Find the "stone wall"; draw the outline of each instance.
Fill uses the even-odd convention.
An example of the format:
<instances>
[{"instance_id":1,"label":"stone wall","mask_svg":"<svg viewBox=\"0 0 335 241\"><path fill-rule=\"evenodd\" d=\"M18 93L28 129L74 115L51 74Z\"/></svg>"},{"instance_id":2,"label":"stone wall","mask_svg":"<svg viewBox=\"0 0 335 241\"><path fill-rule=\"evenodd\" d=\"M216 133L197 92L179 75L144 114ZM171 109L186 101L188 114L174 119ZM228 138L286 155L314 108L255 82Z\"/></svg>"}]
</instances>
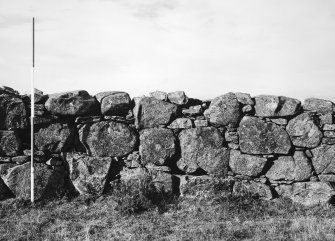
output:
<instances>
[{"instance_id":1,"label":"stone wall","mask_svg":"<svg viewBox=\"0 0 335 241\"><path fill-rule=\"evenodd\" d=\"M92 96L84 90L47 95L40 91L35 92L35 167L36 199L57 197L71 193L100 195L106 192L111 192L115 183L128 183L148 177L158 190L188 197L197 197L215 192L229 193L240 195L246 192L268 199L284 196L306 205L333 202L335 192L332 185L335 181L335 124L333 119L335 108L331 101L312 98L306 99L303 104L299 100L281 96L262 95L253 97L244 93L228 93L207 101L189 98L181 91L167 93L158 91L150 93L150 97L144 96L131 99L127 93L115 91L102 92ZM30 194L30 97L22 95L10 88L4 86L0 91L0 200L14 197L28 199Z\"/></svg>"}]
</instances>

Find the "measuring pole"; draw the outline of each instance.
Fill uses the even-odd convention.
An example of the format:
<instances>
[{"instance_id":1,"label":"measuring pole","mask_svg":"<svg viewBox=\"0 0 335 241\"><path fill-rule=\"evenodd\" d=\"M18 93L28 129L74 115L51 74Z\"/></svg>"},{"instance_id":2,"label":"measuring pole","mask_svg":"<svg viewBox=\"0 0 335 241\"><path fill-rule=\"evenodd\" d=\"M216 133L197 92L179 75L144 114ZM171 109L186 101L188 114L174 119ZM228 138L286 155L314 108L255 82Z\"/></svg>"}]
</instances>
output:
<instances>
[{"instance_id":1,"label":"measuring pole","mask_svg":"<svg viewBox=\"0 0 335 241\"><path fill-rule=\"evenodd\" d=\"M34 105L35 100L34 95L34 79L35 75L34 71L35 63L35 20L33 17L32 28L32 69L31 88L31 203L34 203L34 114L35 110Z\"/></svg>"}]
</instances>

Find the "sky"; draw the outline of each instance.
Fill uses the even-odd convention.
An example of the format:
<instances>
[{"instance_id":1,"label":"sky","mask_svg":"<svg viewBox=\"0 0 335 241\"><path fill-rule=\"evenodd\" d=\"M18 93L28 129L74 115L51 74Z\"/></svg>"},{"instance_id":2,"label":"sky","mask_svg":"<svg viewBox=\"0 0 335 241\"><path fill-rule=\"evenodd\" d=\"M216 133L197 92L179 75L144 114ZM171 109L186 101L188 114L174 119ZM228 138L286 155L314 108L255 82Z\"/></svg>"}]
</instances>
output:
<instances>
[{"instance_id":1,"label":"sky","mask_svg":"<svg viewBox=\"0 0 335 241\"><path fill-rule=\"evenodd\" d=\"M252 95L267 94L287 96L303 100L308 97L324 98L335 102L335 0L329 0L144 0L0 0L0 85L10 86L22 93L28 93L30 89L32 53L32 17L35 17L36 38L35 87L46 93L53 93L83 89L93 95L98 92L118 90L128 92L132 97L146 95L151 91L161 90L166 92L184 90L189 97L204 99L210 99L228 92L246 92Z\"/></svg>"}]
</instances>

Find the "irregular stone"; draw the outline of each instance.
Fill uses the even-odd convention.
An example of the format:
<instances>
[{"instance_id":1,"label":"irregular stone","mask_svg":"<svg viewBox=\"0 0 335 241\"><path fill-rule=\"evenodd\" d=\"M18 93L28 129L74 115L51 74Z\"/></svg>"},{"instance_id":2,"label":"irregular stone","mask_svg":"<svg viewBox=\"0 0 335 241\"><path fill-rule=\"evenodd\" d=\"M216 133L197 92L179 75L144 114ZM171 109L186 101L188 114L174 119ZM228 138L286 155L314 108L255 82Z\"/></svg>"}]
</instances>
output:
<instances>
[{"instance_id":1,"label":"irregular stone","mask_svg":"<svg viewBox=\"0 0 335 241\"><path fill-rule=\"evenodd\" d=\"M326 113L328 114L320 115L319 117L321 122L321 126L328 124L329 125L333 124L333 114L331 113Z\"/></svg>"},{"instance_id":2,"label":"irregular stone","mask_svg":"<svg viewBox=\"0 0 335 241\"><path fill-rule=\"evenodd\" d=\"M252 182L246 181L242 180L244 181L236 181L233 188L233 194L238 196L239 195L250 195L258 197L262 199L268 200L273 199L273 197L271 189L268 185L258 182Z\"/></svg>"},{"instance_id":3,"label":"irregular stone","mask_svg":"<svg viewBox=\"0 0 335 241\"><path fill-rule=\"evenodd\" d=\"M315 98L309 98L305 100L303 105L303 109L307 111L315 112L319 114L324 114L333 113L333 104L331 101Z\"/></svg>"},{"instance_id":4,"label":"irregular stone","mask_svg":"<svg viewBox=\"0 0 335 241\"><path fill-rule=\"evenodd\" d=\"M18 165L14 163L7 163L5 164L1 164L0 167L0 177L4 179L7 175L9 170L14 167Z\"/></svg>"},{"instance_id":5,"label":"irregular stone","mask_svg":"<svg viewBox=\"0 0 335 241\"><path fill-rule=\"evenodd\" d=\"M251 97L250 94L246 93L236 92L235 95L239 103L243 104L244 105L249 105L253 106L254 104L254 102Z\"/></svg>"},{"instance_id":6,"label":"irregular stone","mask_svg":"<svg viewBox=\"0 0 335 241\"><path fill-rule=\"evenodd\" d=\"M59 171L49 169L46 165L42 164L34 163L35 170L34 175L35 186L34 193L36 201L42 199L59 197L66 192L67 188L65 185L64 173ZM24 163L26 164L16 166L8 171L8 173L4 181L12 192L14 193L15 197L21 199L30 200L30 163Z\"/></svg>"},{"instance_id":7,"label":"irregular stone","mask_svg":"<svg viewBox=\"0 0 335 241\"><path fill-rule=\"evenodd\" d=\"M63 93L51 94L45 104L45 107L51 114L56 115L83 116L81 115L92 115L97 114L99 108L99 104L94 97L90 96L88 92L83 90L76 91L68 92Z\"/></svg>"},{"instance_id":8,"label":"irregular stone","mask_svg":"<svg viewBox=\"0 0 335 241\"><path fill-rule=\"evenodd\" d=\"M207 127L208 125L208 121L206 120L201 120L197 119L193 121L195 122L194 123L195 127Z\"/></svg>"},{"instance_id":9,"label":"irregular stone","mask_svg":"<svg viewBox=\"0 0 335 241\"><path fill-rule=\"evenodd\" d=\"M202 113L202 107L201 105L197 105L195 106L191 106L187 109L183 109L182 112L183 115L194 116L201 115Z\"/></svg>"},{"instance_id":10,"label":"irregular stone","mask_svg":"<svg viewBox=\"0 0 335 241\"><path fill-rule=\"evenodd\" d=\"M292 141L295 146L310 148L313 148L317 146L321 143L322 137L323 136L317 125L315 123L312 117L307 113L304 113L300 115L289 121L288 125L287 125L286 129L291 138Z\"/></svg>"},{"instance_id":11,"label":"irregular stone","mask_svg":"<svg viewBox=\"0 0 335 241\"><path fill-rule=\"evenodd\" d=\"M335 138L335 131L324 131L323 135L324 133L324 137L331 138Z\"/></svg>"},{"instance_id":12,"label":"irregular stone","mask_svg":"<svg viewBox=\"0 0 335 241\"><path fill-rule=\"evenodd\" d=\"M291 148L291 142L289 137L286 131L282 128L273 123L264 121L256 117L245 116L242 120L238 129L240 148L242 152L249 154L288 154Z\"/></svg>"},{"instance_id":13,"label":"irregular stone","mask_svg":"<svg viewBox=\"0 0 335 241\"><path fill-rule=\"evenodd\" d=\"M21 142L16 132L12 131L0 131L0 156L14 156L19 155L21 148Z\"/></svg>"},{"instance_id":14,"label":"irregular stone","mask_svg":"<svg viewBox=\"0 0 335 241\"><path fill-rule=\"evenodd\" d=\"M286 119L280 118L276 119L271 119L272 122L278 125L287 125L287 123L288 123Z\"/></svg>"},{"instance_id":15,"label":"irregular stone","mask_svg":"<svg viewBox=\"0 0 335 241\"><path fill-rule=\"evenodd\" d=\"M18 91L13 89L13 88L7 86L3 86L1 87L0 88L0 94L4 93L9 94L16 96L20 95L19 94L19 93Z\"/></svg>"},{"instance_id":16,"label":"irregular stone","mask_svg":"<svg viewBox=\"0 0 335 241\"><path fill-rule=\"evenodd\" d=\"M295 169L295 163L293 157L289 156L281 156L276 160L275 159L274 163L266 174L266 177L270 179L275 181L284 180L293 181L295 177L294 175Z\"/></svg>"},{"instance_id":17,"label":"irregular stone","mask_svg":"<svg viewBox=\"0 0 335 241\"><path fill-rule=\"evenodd\" d=\"M231 142L229 144L228 142L228 147L231 149L238 150L239 149L239 145Z\"/></svg>"},{"instance_id":18,"label":"irregular stone","mask_svg":"<svg viewBox=\"0 0 335 241\"><path fill-rule=\"evenodd\" d=\"M162 91L153 91L155 92L151 92L148 94L152 97L153 97L158 100L167 101L168 97L167 93Z\"/></svg>"},{"instance_id":19,"label":"irregular stone","mask_svg":"<svg viewBox=\"0 0 335 241\"><path fill-rule=\"evenodd\" d=\"M322 175L318 175L319 180L322 182L335 182L335 175L333 174L320 174Z\"/></svg>"},{"instance_id":20,"label":"irregular stone","mask_svg":"<svg viewBox=\"0 0 335 241\"><path fill-rule=\"evenodd\" d=\"M110 91L106 92L101 92L95 95L101 106L101 111L102 115L115 116L126 116L131 106L131 100L129 94L125 92L113 91Z\"/></svg>"},{"instance_id":21,"label":"irregular stone","mask_svg":"<svg viewBox=\"0 0 335 241\"><path fill-rule=\"evenodd\" d=\"M66 159L69 165L70 175L71 180L73 184L79 192L81 194L86 194L101 195L103 192L106 184L108 180L108 174L111 167L112 161L112 157L92 157L80 154L72 153L66 153Z\"/></svg>"},{"instance_id":22,"label":"irregular stone","mask_svg":"<svg viewBox=\"0 0 335 241\"><path fill-rule=\"evenodd\" d=\"M125 162L126 166L130 168L134 168L141 167L141 159L140 155L138 151L134 151L134 152L128 155Z\"/></svg>"},{"instance_id":23,"label":"irregular stone","mask_svg":"<svg viewBox=\"0 0 335 241\"><path fill-rule=\"evenodd\" d=\"M225 179L221 178L214 178L210 176L180 176L180 195L185 198L196 199L207 198L219 195L228 195L232 193L234 182L234 180L230 178Z\"/></svg>"},{"instance_id":24,"label":"irregular stone","mask_svg":"<svg viewBox=\"0 0 335 241\"><path fill-rule=\"evenodd\" d=\"M225 140L229 142L232 142L238 144L239 142L239 138L237 132L231 132L227 131L226 133L225 131Z\"/></svg>"},{"instance_id":25,"label":"irregular stone","mask_svg":"<svg viewBox=\"0 0 335 241\"><path fill-rule=\"evenodd\" d=\"M28 127L27 116L27 111L24 102L18 96L4 93L0 92L0 129L23 129Z\"/></svg>"},{"instance_id":26,"label":"irregular stone","mask_svg":"<svg viewBox=\"0 0 335 241\"><path fill-rule=\"evenodd\" d=\"M275 188L277 193L281 196L288 197L294 202L302 204L306 206L311 206L321 204L326 204L333 200L335 193L334 189L327 183L319 182L298 182L291 185L281 185Z\"/></svg>"},{"instance_id":27,"label":"irregular stone","mask_svg":"<svg viewBox=\"0 0 335 241\"><path fill-rule=\"evenodd\" d=\"M335 138L330 138L324 137L322 140L322 144L333 145L335 145Z\"/></svg>"},{"instance_id":28,"label":"irregular stone","mask_svg":"<svg viewBox=\"0 0 335 241\"><path fill-rule=\"evenodd\" d=\"M314 149L312 149L313 156L312 161L312 163L316 172L316 174L331 174L335 173L335 146L331 145L322 145Z\"/></svg>"},{"instance_id":29,"label":"irregular stone","mask_svg":"<svg viewBox=\"0 0 335 241\"><path fill-rule=\"evenodd\" d=\"M172 104L173 103L179 105L184 105L188 103L188 98L185 94L184 91L174 91L176 92L172 92L168 93L168 98Z\"/></svg>"},{"instance_id":30,"label":"irregular stone","mask_svg":"<svg viewBox=\"0 0 335 241\"><path fill-rule=\"evenodd\" d=\"M86 124L80 127L78 131L79 133L79 138L81 142L85 148L88 155L99 156L108 156L119 157L124 156L132 152L136 148L137 142L137 134L134 128L124 124L110 121L103 121L96 123L90 124Z\"/></svg>"},{"instance_id":31,"label":"irregular stone","mask_svg":"<svg viewBox=\"0 0 335 241\"><path fill-rule=\"evenodd\" d=\"M311 162L303 151L295 151L294 156L293 156L295 164L294 177L295 181L306 181L310 179L312 177L313 173L313 168Z\"/></svg>"},{"instance_id":32,"label":"irregular stone","mask_svg":"<svg viewBox=\"0 0 335 241\"><path fill-rule=\"evenodd\" d=\"M174 120L168 127L168 128L173 129L185 129L192 128L192 123L191 119L187 118L178 118Z\"/></svg>"},{"instance_id":33,"label":"irregular stone","mask_svg":"<svg viewBox=\"0 0 335 241\"><path fill-rule=\"evenodd\" d=\"M34 103L37 104L44 104L47 100L50 97L42 92L42 91L35 88L34 91ZM29 100L31 97L31 95L29 95Z\"/></svg>"},{"instance_id":34,"label":"irregular stone","mask_svg":"<svg viewBox=\"0 0 335 241\"><path fill-rule=\"evenodd\" d=\"M162 172L171 173L171 168L168 166L157 166L151 163L148 163L145 167L150 173L154 173L159 171Z\"/></svg>"},{"instance_id":35,"label":"irregular stone","mask_svg":"<svg viewBox=\"0 0 335 241\"><path fill-rule=\"evenodd\" d=\"M242 116L240 105L234 93L227 93L227 94L216 97L211 103L208 109L204 112L204 116L206 117L209 122L215 125L222 126L231 125L229 126L235 127L237 126Z\"/></svg>"},{"instance_id":36,"label":"irregular stone","mask_svg":"<svg viewBox=\"0 0 335 241\"><path fill-rule=\"evenodd\" d=\"M30 157L28 156L16 156L12 158L12 162L16 163L17 164L23 164L29 162L30 162Z\"/></svg>"},{"instance_id":37,"label":"irregular stone","mask_svg":"<svg viewBox=\"0 0 335 241\"><path fill-rule=\"evenodd\" d=\"M322 129L325 131L335 131L335 124L325 124Z\"/></svg>"},{"instance_id":38,"label":"irregular stone","mask_svg":"<svg viewBox=\"0 0 335 241\"><path fill-rule=\"evenodd\" d=\"M256 116L267 117L279 117L292 116L300 112L301 107L301 103L299 100L282 96L264 95L260 95L255 97L255 103L256 101L255 108Z\"/></svg>"},{"instance_id":39,"label":"irregular stone","mask_svg":"<svg viewBox=\"0 0 335 241\"><path fill-rule=\"evenodd\" d=\"M253 110L253 106L249 105L246 105L242 107L242 112L246 114L248 114L252 112Z\"/></svg>"},{"instance_id":40,"label":"irregular stone","mask_svg":"<svg viewBox=\"0 0 335 241\"><path fill-rule=\"evenodd\" d=\"M172 130L161 128L154 128L150 129L146 129L140 132L140 144L139 151L142 158L142 164L145 165L149 163L152 163L156 165L164 165L168 164L171 159L175 154L176 150L176 144L175 146L176 139L173 134Z\"/></svg>"},{"instance_id":41,"label":"irregular stone","mask_svg":"<svg viewBox=\"0 0 335 241\"><path fill-rule=\"evenodd\" d=\"M165 172L155 169L151 168L150 170L149 168L149 174L151 175L152 179L152 183L155 188L155 190L159 192L160 193L170 193L170 194L174 193L175 187L177 182L177 178L173 175L169 173Z\"/></svg>"},{"instance_id":42,"label":"irregular stone","mask_svg":"<svg viewBox=\"0 0 335 241\"><path fill-rule=\"evenodd\" d=\"M183 130L179 135L181 151L181 159L176 163L184 163L185 165L183 169L186 173L192 173L194 167L198 167L205 171L209 174L220 176L227 176L229 157L229 150L223 147L224 139L218 129L211 127L204 127L202 128L195 128Z\"/></svg>"},{"instance_id":43,"label":"irregular stone","mask_svg":"<svg viewBox=\"0 0 335 241\"><path fill-rule=\"evenodd\" d=\"M170 123L176 117L177 113L177 105L162 101L156 99L151 97L141 97L143 98L134 99L135 103L134 112L136 128L140 129L157 127L160 125L166 125Z\"/></svg>"},{"instance_id":44,"label":"irregular stone","mask_svg":"<svg viewBox=\"0 0 335 241\"><path fill-rule=\"evenodd\" d=\"M13 198L14 196L14 195L4 182L0 176L0 201L7 200L5 199Z\"/></svg>"},{"instance_id":45,"label":"irregular stone","mask_svg":"<svg viewBox=\"0 0 335 241\"><path fill-rule=\"evenodd\" d=\"M233 150L230 151L230 156L229 165L231 169L234 173L248 176L255 177L259 176L262 172L267 161L267 159L261 157L243 154L239 151Z\"/></svg>"},{"instance_id":46,"label":"irregular stone","mask_svg":"<svg viewBox=\"0 0 335 241\"><path fill-rule=\"evenodd\" d=\"M11 162L11 158L9 157L1 157L0 155L0 164L5 163L7 163Z\"/></svg>"},{"instance_id":47,"label":"irregular stone","mask_svg":"<svg viewBox=\"0 0 335 241\"><path fill-rule=\"evenodd\" d=\"M42 151L47 151L55 153L59 153L60 152L65 151L72 147L75 136L75 132L74 127L67 123L55 123L51 124L47 124L38 126L34 135L35 140L35 144L38 149Z\"/></svg>"}]
</instances>

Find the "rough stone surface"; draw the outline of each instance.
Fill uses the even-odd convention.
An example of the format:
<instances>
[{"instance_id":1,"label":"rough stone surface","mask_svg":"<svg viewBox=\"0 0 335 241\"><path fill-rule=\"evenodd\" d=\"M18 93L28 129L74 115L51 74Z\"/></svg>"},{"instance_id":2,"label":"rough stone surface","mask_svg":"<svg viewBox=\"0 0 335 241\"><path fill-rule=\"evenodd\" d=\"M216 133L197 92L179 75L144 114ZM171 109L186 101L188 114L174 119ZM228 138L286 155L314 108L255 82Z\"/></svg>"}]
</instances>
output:
<instances>
[{"instance_id":1,"label":"rough stone surface","mask_svg":"<svg viewBox=\"0 0 335 241\"><path fill-rule=\"evenodd\" d=\"M256 101L255 108L256 116L267 117L279 117L292 116L296 114L300 111L301 106L301 102L299 100L282 96L262 95L260 95L255 97L255 103Z\"/></svg>"},{"instance_id":2,"label":"rough stone surface","mask_svg":"<svg viewBox=\"0 0 335 241\"><path fill-rule=\"evenodd\" d=\"M65 183L64 173L58 171L54 171L48 168L43 164L35 164L35 187L34 191L35 195L35 200L38 200L48 198L60 197L62 193L66 190ZM21 199L30 200L30 163L25 163L25 164L17 166L9 170L7 175L4 180L10 190L14 193L15 197Z\"/></svg>"},{"instance_id":3,"label":"rough stone surface","mask_svg":"<svg viewBox=\"0 0 335 241\"><path fill-rule=\"evenodd\" d=\"M323 136L317 125L315 123L313 119L308 113L305 113L300 115L289 121L288 125L287 125L286 129L291 138L292 141L294 145L300 147L313 148L318 146L321 142Z\"/></svg>"},{"instance_id":4,"label":"rough stone surface","mask_svg":"<svg viewBox=\"0 0 335 241\"><path fill-rule=\"evenodd\" d=\"M134 112L135 122L136 128L140 129L157 127L161 125L168 125L177 115L177 105L162 101L156 99L151 97L141 97L135 100L135 106L133 112Z\"/></svg>"},{"instance_id":5,"label":"rough stone surface","mask_svg":"<svg viewBox=\"0 0 335 241\"><path fill-rule=\"evenodd\" d=\"M106 184L108 180L108 174L111 167L112 161L112 157L92 157L84 155L77 153L66 153L66 159L69 165L70 175L71 180L73 184L76 188L81 194L88 194L101 195L103 192Z\"/></svg>"},{"instance_id":6,"label":"rough stone surface","mask_svg":"<svg viewBox=\"0 0 335 241\"><path fill-rule=\"evenodd\" d=\"M291 148L291 142L289 137L286 131L282 128L273 123L266 122L256 117L251 117L245 116L242 120L238 129L239 138L240 142L240 148L242 152L249 154L288 154Z\"/></svg>"},{"instance_id":7,"label":"rough stone surface","mask_svg":"<svg viewBox=\"0 0 335 241\"><path fill-rule=\"evenodd\" d=\"M168 100L168 96L166 92L160 91L153 91L155 92L151 92L148 94L152 97L153 97L158 100L166 101Z\"/></svg>"},{"instance_id":8,"label":"rough stone surface","mask_svg":"<svg viewBox=\"0 0 335 241\"><path fill-rule=\"evenodd\" d=\"M59 153L60 152L65 151L72 147L75 134L75 129L70 124L66 123L55 123L53 124L49 124L41 125L36 128L36 132L34 134L35 142L35 146L41 151L47 151L55 153Z\"/></svg>"},{"instance_id":9,"label":"rough stone surface","mask_svg":"<svg viewBox=\"0 0 335 241\"><path fill-rule=\"evenodd\" d=\"M237 126L242 116L241 108L239 103L234 93L228 93L224 95L222 95L213 99L209 107L204 113L204 114L208 121L214 125L223 126L229 125L233 127Z\"/></svg>"},{"instance_id":10,"label":"rough stone surface","mask_svg":"<svg viewBox=\"0 0 335 241\"><path fill-rule=\"evenodd\" d=\"M295 164L295 168L294 173L295 181L306 181L310 179L312 177L313 171L312 163L311 162L303 151L295 151L294 156L293 156Z\"/></svg>"},{"instance_id":11,"label":"rough stone surface","mask_svg":"<svg viewBox=\"0 0 335 241\"><path fill-rule=\"evenodd\" d=\"M335 145L322 145L314 149L312 149L312 155L313 153L312 161L315 171L318 174L335 174Z\"/></svg>"},{"instance_id":12,"label":"rough stone surface","mask_svg":"<svg viewBox=\"0 0 335 241\"><path fill-rule=\"evenodd\" d=\"M323 130L326 131L335 131L335 124L326 124L323 126Z\"/></svg>"},{"instance_id":13,"label":"rough stone surface","mask_svg":"<svg viewBox=\"0 0 335 241\"><path fill-rule=\"evenodd\" d=\"M320 114L324 114L333 113L333 104L331 101L315 98L309 98L305 100L303 105L303 109L307 111L315 112Z\"/></svg>"},{"instance_id":14,"label":"rough stone surface","mask_svg":"<svg viewBox=\"0 0 335 241\"><path fill-rule=\"evenodd\" d=\"M235 95L239 103L243 104L244 105L249 105L253 106L254 104L254 102L251 97L250 94L246 93L236 92Z\"/></svg>"},{"instance_id":15,"label":"rough stone surface","mask_svg":"<svg viewBox=\"0 0 335 241\"><path fill-rule=\"evenodd\" d=\"M196 167L201 168L209 174L212 174L220 176L227 176L229 157L229 150L223 147L224 139L221 134L216 128L212 127L204 127L202 128L195 128L184 130L179 134L180 145L181 149L181 158L178 162L185 164L182 170L188 173L192 173L195 166Z\"/></svg>"},{"instance_id":16,"label":"rough stone surface","mask_svg":"<svg viewBox=\"0 0 335 241\"><path fill-rule=\"evenodd\" d=\"M104 121L96 123L90 124L86 124L79 127L79 138L81 142L85 148L88 155L101 156L108 156L119 157L128 154L134 150L137 144L137 134L135 130L127 125L110 121Z\"/></svg>"},{"instance_id":17,"label":"rough stone surface","mask_svg":"<svg viewBox=\"0 0 335 241\"><path fill-rule=\"evenodd\" d=\"M191 119L187 118L178 118L174 120L168 127L168 128L173 129L185 129L192 128L192 123Z\"/></svg>"},{"instance_id":18,"label":"rough stone surface","mask_svg":"<svg viewBox=\"0 0 335 241\"><path fill-rule=\"evenodd\" d=\"M229 165L231 169L234 173L249 176L255 177L259 176L262 172L267 161L267 159L262 157L255 156L243 154L239 151L233 150L230 151L230 156Z\"/></svg>"},{"instance_id":19,"label":"rough stone surface","mask_svg":"<svg viewBox=\"0 0 335 241\"><path fill-rule=\"evenodd\" d=\"M78 115L78 116L85 115L92 115L96 114L99 108L99 104L95 98L89 95L88 91L81 90L77 90L79 91L74 91L70 92L60 93L49 95L49 99L45 102L45 107L51 114L56 115L67 115L71 116Z\"/></svg>"},{"instance_id":20,"label":"rough stone surface","mask_svg":"<svg viewBox=\"0 0 335 241\"><path fill-rule=\"evenodd\" d=\"M276 160L275 159L274 163L266 174L266 177L270 179L271 180L277 181L282 180L289 181L293 181L294 179L295 163L293 157L289 156L281 156Z\"/></svg>"},{"instance_id":21,"label":"rough stone surface","mask_svg":"<svg viewBox=\"0 0 335 241\"><path fill-rule=\"evenodd\" d=\"M335 175L333 174L320 174L322 175L318 175L319 180L322 182L328 182L335 183Z\"/></svg>"},{"instance_id":22,"label":"rough stone surface","mask_svg":"<svg viewBox=\"0 0 335 241\"><path fill-rule=\"evenodd\" d=\"M233 194L236 195L243 195L247 194L261 198L267 200L273 199L273 195L270 187L264 183L256 182L251 181L251 182L243 180L241 181L239 181L235 182L233 189Z\"/></svg>"},{"instance_id":23,"label":"rough stone surface","mask_svg":"<svg viewBox=\"0 0 335 241\"><path fill-rule=\"evenodd\" d=\"M151 175L153 186L156 188L154 189L160 193L169 193L171 194L175 192L176 187L175 187L177 184L177 178L173 175L169 173L157 169L151 168L150 169L146 169L148 170L150 175Z\"/></svg>"},{"instance_id":24,"label":"rough stone surface","mask_svg":"<svg viewBox=\"0 0 335 241\"><path fill-rule=\"evenodd\" d=\"M207 127L208 125L208 121L206 120L201 120L197 119L193 121L195 122L194 123L195 127Z\"/></svg>"},{"instance_id":25,"label":"rough stone surface","mask_svg":"<svg viewBox=\"0 0 335 241\"><path fill-rule=\"evenodd\" d=\"M203 198L211 197L217 195L227 195L231 194L233 190L234 180L229 178L225 179L221 178L214 178L210 176L180 176L180 195L186 198L196 199Z\"/></svg>"},{"instance_id":26,"label":"rough stone surface","mask_svg":"<svg viewBox=\"0 0 335 241\"><path fill-rule=\"evenodd\" d=\"M168 164L171 159L175 154L176 150L176 144L175 146L176 139L171 130L162 128L154 128L150 129L146 129L140 132L140 145L139 149L142 160L142 164L145 165L149 163L152 163L156 165L164 165Z\"/></svg>"},{"instance_id":27,"label":"rough stone surface","mask_svg":"<svg viewBox=\"0 0 335 241\"><path fill-rule=\"evenodd\" d=\"M307 206L311 206L321 204L326 204L334 198L335 192L333 188L327 183L321 182L298 182L291 185L281 185L275 188L277 193L282 196L290 198L294 202L296 202Z\"/></svg>"},{"instance_id":28,"label":"rough stone surface","mask_svg":"<svg viewBox=\"0 0 335 241\"><path fill-rule=\"evenodd\" d=\"M179 105L183 105L187 104L188 100L188 98L185 94L184 91L175 91L177 92L172 92L168 93L168 98L172 104L173 103Z\"/></svg>"},{"instance_id":29,"label":"rough stone surface","mask_svg":"<svg viewBox=\"0 0 335 241\"><path fill-rule=\"evenodd\" d=\"M131 100L129 94L125 92L115 91L110 91L106 92L101 92L97 94L96 95L97 100L100 102L102 115L115 116L126 116L128 113L130 109L131 105Z\"/></svg>"},{"instance_id":30,"label":"rough stone surface","mask_svg":"<svg viewBox=\"0 0 335 241\"><path fill-rule=\"evenodd\" d=\"M245 105L244 107L243 105L242 112L246 114L250 114L253 110L253 106L249 105Z\"/></svg>"},{"instance_id":31,"label":"rough stone surface","mask_svg":"<svg viewBox=\"0 0 335 241\"><path fill-rule=\"evenodd\" d=\"M183 115L190 116L197 116L202 114L202 107L201 105L197 105L195 106L191 106L187 109L183 109L182 112Z\"/></svg>"},{"instance_id":32,"label":"rough stone surface","mask_svg":"<svg viewBox=\"0 0 335 241\"><path fill-rule=\"evenodd\" d=\"M334 119L333 118L333 114L331 113L326 113L328 114L321 115L319 116L321 124L321 126L328 124L331 124L329 125L333 124Z\"/></svg>"},{"instance_id":33,"label":"rough stone surface","mask_svg":"<svg viewBox=\"0 0 335 241\"><path fill-rule=\"evenodd\" d=\"M12 131L0 131L0 156L15 156L19 154L21 147L21 142L16 132Z\"/></svg>"},{"instance_id":34,"label":"rough stone surface","mask_svg":"<svg viewBox=\"0 0 335 241\"><path fill-rule=\"evenodd\" d=\"M17 129L15 128L21 129L26 128L28 127L27 116L27 111L24 103L21 99L14 95L7 94L0 91L0 129Z\"/></svg>"}]
</instances>

